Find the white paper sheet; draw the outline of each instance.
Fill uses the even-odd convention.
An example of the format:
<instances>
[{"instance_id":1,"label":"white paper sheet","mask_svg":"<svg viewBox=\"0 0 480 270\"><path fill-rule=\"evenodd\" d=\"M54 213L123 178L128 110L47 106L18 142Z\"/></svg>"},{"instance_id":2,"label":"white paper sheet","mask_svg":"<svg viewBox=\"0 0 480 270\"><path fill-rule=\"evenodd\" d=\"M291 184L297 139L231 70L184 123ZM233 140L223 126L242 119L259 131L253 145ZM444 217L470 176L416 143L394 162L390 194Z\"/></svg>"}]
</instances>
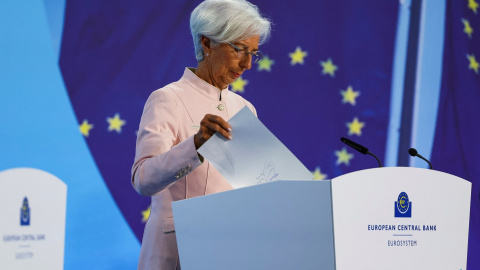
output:
<instances>
[{"instance_id":1,"label":"white paper sheet","mask_svg":"<svg viewBox=\"0 0 480 270\"><path fill-rule=\"evenodd\" d=\"M247 107L245 107L230 119L229 123L232 128L232 140L225 139L222 135L215 134L197 151L207 160L228 180L233 187L238 188L280 180L312 180L313 176L311 172L275 137Z\"/></svg>"}]
</instances>

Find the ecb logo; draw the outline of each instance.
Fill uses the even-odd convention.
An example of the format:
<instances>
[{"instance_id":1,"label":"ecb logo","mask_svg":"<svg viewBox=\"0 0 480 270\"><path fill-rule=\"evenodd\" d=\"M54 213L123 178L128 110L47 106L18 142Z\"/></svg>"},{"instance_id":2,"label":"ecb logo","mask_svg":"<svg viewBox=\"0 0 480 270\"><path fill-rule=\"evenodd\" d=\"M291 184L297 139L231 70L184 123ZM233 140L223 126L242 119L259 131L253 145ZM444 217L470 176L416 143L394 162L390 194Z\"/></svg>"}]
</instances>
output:
<instances>
[{"instance_id":1,"label":"ecb logo","mask_svg":"<svg viewBox=\"0 0 480 270\"><path fill-rule=\"evenodd\" d=\"M397 201L395 203L395 217L406 218L411 218L412 204L409 200L408 196L406 192L401 192L398 197Z\"/></svg>"},{"instance_id":2,"label":"ecb logo","mask_svg":"<svg viewBox=\"0 0 480 270\"><path fill-rule=\"evenodd\" d=\"M23 226L29 226L30 224L30 210L27 197L25 197L21 208L20 217L20 225Z\"/></svg>"}]
</instances>

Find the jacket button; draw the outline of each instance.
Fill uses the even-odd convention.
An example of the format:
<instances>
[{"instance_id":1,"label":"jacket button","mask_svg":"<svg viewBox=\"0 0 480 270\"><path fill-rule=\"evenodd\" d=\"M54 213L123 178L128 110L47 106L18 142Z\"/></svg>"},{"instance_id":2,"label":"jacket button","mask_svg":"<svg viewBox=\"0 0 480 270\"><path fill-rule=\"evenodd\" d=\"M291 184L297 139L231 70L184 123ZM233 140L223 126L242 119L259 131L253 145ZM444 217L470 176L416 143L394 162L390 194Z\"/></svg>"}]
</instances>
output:
<instances>
[{"instance_id":1,"label":"jacket button","mask_svg":"<svg viewBox=\"0 0 480 270\"><path fill-rule=\"evenodd\" d=\"M220 104L216 107L221 111L225 110L224 109L224 105L222 104Z\"/></svg>"}]
</instances>

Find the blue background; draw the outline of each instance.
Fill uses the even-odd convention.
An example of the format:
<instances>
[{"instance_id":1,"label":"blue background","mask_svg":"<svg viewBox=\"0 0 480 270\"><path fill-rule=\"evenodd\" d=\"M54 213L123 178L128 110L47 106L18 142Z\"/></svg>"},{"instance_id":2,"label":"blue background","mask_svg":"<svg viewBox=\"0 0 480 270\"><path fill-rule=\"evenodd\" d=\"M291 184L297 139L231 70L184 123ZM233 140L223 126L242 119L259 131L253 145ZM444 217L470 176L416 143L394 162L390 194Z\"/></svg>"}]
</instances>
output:
<instances>
[{"instance_id":1,"label":"blue background","mask_svg":"<svg viewBox=\"0 0 480 270\"><path fill-rule=\"evenodd\" d=\"M29 167L38 168L51 173L63 180L68 186L67 220L65 250L65 269L136 269L140 244L134 231L120 210L101 173L99 163L95 161L86 139L79 131L78 110L76 115L59 66L66 4L63 0L45 0L26 3L5 1L0 4L0 119L0 170L18 167ZM437 113L441 90L446 1L424 0L421 14L415 102L411 109L413 114L411 142L425 158L430 158L436 133ZM368 145L370 149L381 157L386 166L396 166L399 151L400 126L410 11L410 0L403 0L397 5L397 1L392 1L395 15L392 37L390 76L387 122L383 142L378 145ZM268 112L261 109L262 99L254 103L259 109L260 117L299 158L313 171L317 165L301 155L300 146L292 142L279 131L282 123L264 120ZM162 68L178 78L185 64L170 68L167 64ZM170 24L177 27L188 37L188 30L180 27L186 25L186 21L177 22L171 13ZM411 159L410 166L426 167L425 163L418 159ZM329 179L347 171L327 171ZM264 13L269 13L269 5L258 3ZM287 38L273 29L273 36L279 39ZM191 49L191 59L193 59L193 45L186 43L185 47ZM283 19L272 16L273 21L280 24ZM478 224L471 224L471 230L478 231ZM187 15L198 1L185 11ZM248 91L245 95L251 101L256 97L249 97ZM337 143L329 140L320 144ZM195 66L194 60L186 65ZM273 67L281 65L279 59ZM466 2L457 4L466 6ZM373 151L379 148L381 153ZM140 118L135 113L133 118Z\"/></svg>"}]
</instances>

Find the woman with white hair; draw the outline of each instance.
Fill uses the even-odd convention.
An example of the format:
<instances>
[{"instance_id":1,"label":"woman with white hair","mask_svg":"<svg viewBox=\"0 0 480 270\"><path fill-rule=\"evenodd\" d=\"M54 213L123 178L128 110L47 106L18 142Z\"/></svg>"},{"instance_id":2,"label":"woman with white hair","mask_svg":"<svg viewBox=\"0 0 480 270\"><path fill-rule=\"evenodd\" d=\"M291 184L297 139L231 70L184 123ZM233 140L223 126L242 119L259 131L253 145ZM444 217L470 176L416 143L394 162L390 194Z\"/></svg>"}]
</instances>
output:
<instances>
[{"instance_id":1,"label":"woman with white hair","mask_svg":"<svg viewBox=\"0 0 480 270\"><path fill-rule=\"evenodd\" d=\"M246 105L255 114L255 109L251 103L228 89L229 85L251 67L252 63L257 61L263 56L257 47L266 41L270 34L270 21L261 16L256 6L244 0L206 0L197 6L191 14L190 23L198 64L197 68L186 68L181 79L153 92L146 102L138 131L135 160L132 169L132 184L139 194L152 197L151 213L145 227L138 269L180 269L171 204L174 201L228 190L233 188L220 173L196 152L216 131L228 139L232 139L230 126L227 121Z\"/></svg>"}]
</instances>

